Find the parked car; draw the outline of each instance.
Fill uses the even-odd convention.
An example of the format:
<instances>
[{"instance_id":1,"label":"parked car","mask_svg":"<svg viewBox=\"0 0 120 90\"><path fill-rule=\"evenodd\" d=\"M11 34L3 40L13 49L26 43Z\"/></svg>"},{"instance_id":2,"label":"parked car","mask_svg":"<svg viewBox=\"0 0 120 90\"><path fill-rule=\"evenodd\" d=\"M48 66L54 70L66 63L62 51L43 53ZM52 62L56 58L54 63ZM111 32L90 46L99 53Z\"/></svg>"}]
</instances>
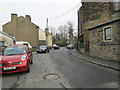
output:
<instances>
[{"instance_id":1,"label":"parked car","mask_svg":"<svg viewBox=\"0 0 120 90\"><path fill-rule=\"evenodd\" d=\"M4 51L1 58L0 63L0 73L12 73L19 72L23 71L30 72L30 66L29 68L30 64L33 64L33 58L32 60L33 56L32 53L29 48L25 45L11 45L13 46L8 46Z\"/></svg>"},{"instance_id":2,"label":"parked car","mask_svg":"<svg viewBox=\"0 0 120 90\"><path fill-rule=\"evenodd\" d=\"M68 44L66 48L69 49L73 49L74 48L73 44L69 44L69 46Z\"/></svg>"},{"instance_id":3,"label":"parked car","mask_svg":"<svg viewBox=\"0 0 120 90\"><path fill-rule=\"evenodd\" d=\"M40 53L45 52L45 53L49 52L49 47L46 45L42 45L38 48L37 49L37 53Z\"/></svg>"},{"instance_id":4,"label":"parked car","mask_svg":"<svg viewBox=\"0 0 120 90\"><path fill-rule=\"evenodd\" d=\"M55 49L59 49L59 45L53 44L53 48Z\"/></svg>"}]
</instances>

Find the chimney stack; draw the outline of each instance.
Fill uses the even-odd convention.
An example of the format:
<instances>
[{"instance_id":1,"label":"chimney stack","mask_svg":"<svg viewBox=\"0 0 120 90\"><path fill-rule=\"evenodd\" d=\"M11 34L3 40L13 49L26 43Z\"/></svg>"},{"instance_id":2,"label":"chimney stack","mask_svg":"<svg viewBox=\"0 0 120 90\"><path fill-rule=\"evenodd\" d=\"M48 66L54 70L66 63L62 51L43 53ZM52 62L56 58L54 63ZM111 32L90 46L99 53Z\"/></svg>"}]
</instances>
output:
<instances>
[{"instance_id":1,"label":"chimney stack","mask_svg":"<svg viewBox=\"0 0 120 90\"><path fill-rule=\"evenodd\" d=\"M30 15L26 15L26 19L31 22L31 19Z\"/></svg>"},{"instance_id":2,"label":"chimney stack","mask_svg":"<svg viewBox=\"0 0 120 90\"><path fill-rule=\"evenodd\" d=\"M11 17L11 21L16 21L17 19L17 14L13 14L12 12Z\"/></svg>"}]
</instances>

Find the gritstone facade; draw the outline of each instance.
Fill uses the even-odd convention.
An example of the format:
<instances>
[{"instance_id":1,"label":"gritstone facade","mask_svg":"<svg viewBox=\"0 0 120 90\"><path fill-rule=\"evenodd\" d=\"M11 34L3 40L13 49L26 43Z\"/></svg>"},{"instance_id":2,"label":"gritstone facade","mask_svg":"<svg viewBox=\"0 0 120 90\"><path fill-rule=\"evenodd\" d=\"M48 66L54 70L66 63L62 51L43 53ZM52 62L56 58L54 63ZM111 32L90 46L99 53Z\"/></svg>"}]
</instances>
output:
<instances>
[{"instance_id":1,"label":"gritstone facade","mask_svg":"<svg viewBox=\"0 0 120 90\"><path fill-rule=\"evenodd\" d=\"M78 12L78 49L81 53L89 55L95 57L103 59L119 61L120 59L120 2L82 2L82 8L81 6Z\"/></svg>"}]
</instances>

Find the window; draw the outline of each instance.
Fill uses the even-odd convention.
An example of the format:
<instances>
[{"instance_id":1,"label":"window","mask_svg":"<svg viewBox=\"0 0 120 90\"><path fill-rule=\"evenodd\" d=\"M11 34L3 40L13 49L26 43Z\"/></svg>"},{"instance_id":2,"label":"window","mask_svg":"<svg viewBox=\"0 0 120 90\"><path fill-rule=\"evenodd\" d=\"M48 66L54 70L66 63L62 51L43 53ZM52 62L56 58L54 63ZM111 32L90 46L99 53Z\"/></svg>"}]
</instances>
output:
<instances>
[{"instance_id":1,"label":"window","mask_svg":"<svg viewBox=\"0 0 120 90\"><path fill-rule=\"evenodd\" d=\"M104 28L104 40L112 40L112 31L111 33L112 28L110 27L106 27L108 28Z\"/></svg>"}]
</instances>

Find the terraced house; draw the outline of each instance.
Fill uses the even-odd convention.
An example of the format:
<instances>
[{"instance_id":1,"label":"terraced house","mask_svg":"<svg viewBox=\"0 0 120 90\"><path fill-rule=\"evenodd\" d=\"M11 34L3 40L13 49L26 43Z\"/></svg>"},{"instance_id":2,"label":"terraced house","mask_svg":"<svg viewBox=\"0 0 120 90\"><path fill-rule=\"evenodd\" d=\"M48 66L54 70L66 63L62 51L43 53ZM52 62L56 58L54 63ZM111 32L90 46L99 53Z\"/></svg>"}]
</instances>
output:
<instances>
[{"instance_id":1,"label":"terraced house","mask_svg":"<svg viewBox=\"0 0 120 90\"><path fill-rule=\"evenodd\" d=\"M27 41L34 47L38 47L39 39L38 41L39 37L38 38L39 35L39 27L33 23L32 24L30 15L26 15L25 17L22 16L18 17L17 14L11 14L11 21L3 25L3 31L10 35L14 36L16 39L16 41Z\"/></svg>"},{"instance_id":2,"label":"terraced house","mask_svg":"<svg viewBox=\"0 0 120 90\"><path fill-rule=\"evenodd\" d=\"M78 12L78 50L82 53L95 57L103 59L112 60L116 60L116 61L120 60L120 1L118 2L82 2L82 6L80 8Z\"/></svg>"}]
</instances>

